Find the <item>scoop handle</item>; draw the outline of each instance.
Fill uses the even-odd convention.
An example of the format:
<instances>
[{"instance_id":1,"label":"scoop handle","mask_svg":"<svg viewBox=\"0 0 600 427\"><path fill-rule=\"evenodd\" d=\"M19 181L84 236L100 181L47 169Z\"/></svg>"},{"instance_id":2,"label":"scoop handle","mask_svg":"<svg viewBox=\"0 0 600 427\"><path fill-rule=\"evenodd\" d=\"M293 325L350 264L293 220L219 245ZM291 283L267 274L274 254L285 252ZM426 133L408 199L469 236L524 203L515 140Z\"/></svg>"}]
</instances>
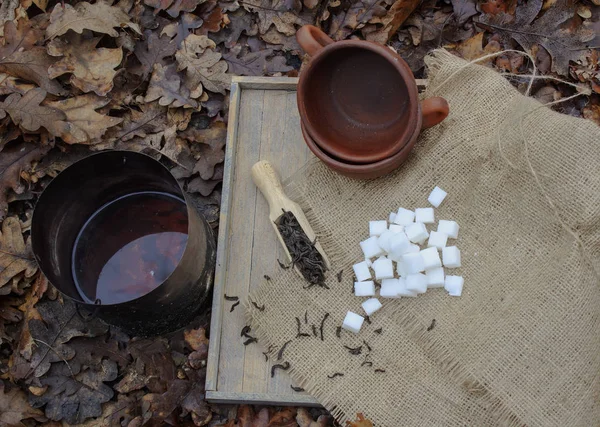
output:
<instances>
[{"instance_id":1,"label":"scoop handle","mask_svg":"<svg viewBox=\"0 0 600 427\"><path fill-rule=\"evenodd\" d=\"M282 210L288 210L288 206L291 202L289 198L285 195L279 176L271 164L267 161L262 160L254 164L251 170L252 178L255 184L260 190L268 202L270 211L270 219L274 221L283 214Z\"/></svg>"}]
</instances>

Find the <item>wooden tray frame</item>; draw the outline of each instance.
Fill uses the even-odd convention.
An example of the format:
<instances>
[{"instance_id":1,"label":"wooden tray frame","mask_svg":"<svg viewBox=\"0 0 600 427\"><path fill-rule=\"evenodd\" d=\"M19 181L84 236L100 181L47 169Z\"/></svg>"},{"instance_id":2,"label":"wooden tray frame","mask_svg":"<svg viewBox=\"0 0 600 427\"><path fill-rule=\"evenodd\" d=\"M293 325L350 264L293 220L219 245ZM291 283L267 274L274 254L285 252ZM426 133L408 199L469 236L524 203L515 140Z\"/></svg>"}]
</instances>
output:
<instances>
[{"instance_id":1,"label":"wooden tray frame","mask_svg":"<svg viewBox=\"0 0 600 427\"><path fill-rule=\"evenodd\" d=\"M242 89L295 91L298 83L298 78L283 77L242 77L234 76L232 80L230 98L226 151L224 167L223 183L215 276L214 284L210 336L205 389L205 397L208 402L234 404L240 403L278 405L309 406L321 406L314 398L306 394L280 395L272 395L268 393L234 392L217 391L221 340L221 333L223 324L225 279L228 259L228 238L230 230L229 215L232 197L231 193L235 162L234 155L237 144L241 94ZM426 81L417 79L417 85L422 88L426 85Z\"/></svg>"}]
</instances>

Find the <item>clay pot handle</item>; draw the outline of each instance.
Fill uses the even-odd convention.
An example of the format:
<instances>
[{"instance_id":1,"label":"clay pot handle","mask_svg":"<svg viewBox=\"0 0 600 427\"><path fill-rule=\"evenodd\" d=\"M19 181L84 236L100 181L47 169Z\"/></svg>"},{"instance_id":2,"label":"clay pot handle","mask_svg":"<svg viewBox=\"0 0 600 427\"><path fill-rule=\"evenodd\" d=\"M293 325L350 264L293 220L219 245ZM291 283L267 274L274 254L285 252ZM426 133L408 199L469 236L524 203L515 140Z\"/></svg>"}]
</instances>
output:
<instances>
[{"instance_id":1,"label":"clay pot handle","mask_svg":"<svg viewBox=\"0 0 600 427\"><path fill-rule=\"evenodd\" d=\"M315 55L319 50L328 45L334 43L332 39L320 29L312 25L304 25L296 32L296 39L303 50L311 57Z\"/></svg>"},{"instance_id":2,"label":"clay pot handle","mask_svg":"<svg viewBox=\"0 0 600 427\"><path fill-rule=\"evenodd\" d=\"M423 119L422 122L422 127L423 129L431 127L436 125L440 123L448 116L449 112L449 106L447 102L444 98L438 97L432 97L422 101L421 106Z\"/></svg>"}]
</instances>

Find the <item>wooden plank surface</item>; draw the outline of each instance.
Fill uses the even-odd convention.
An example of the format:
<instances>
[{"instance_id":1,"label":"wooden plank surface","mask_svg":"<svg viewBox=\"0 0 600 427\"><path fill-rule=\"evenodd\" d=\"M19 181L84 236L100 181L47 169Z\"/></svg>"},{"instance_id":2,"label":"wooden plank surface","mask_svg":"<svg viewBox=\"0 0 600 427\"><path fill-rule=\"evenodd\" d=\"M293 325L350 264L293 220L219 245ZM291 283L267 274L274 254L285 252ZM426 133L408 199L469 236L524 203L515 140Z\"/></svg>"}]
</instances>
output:
<instances>
[{"instance_id":1,"label":"wooden plank surface","mask_svg":"<svg viewBox=\"0 0 600 427\"><path fill-rule=\"evenodd\" d=\"M290 378L285 374L270 378L270 369L259 345L244 346L240 333L245 324L244 311L240 306L229 312L233 302L224 300L224 294L238 296L241 300L251 291L265 282L264 275L275 276L280 268L276 260L285 257L268 218L268 205L252 181L249 170L257 160L269 160L285 181L313 156L302 140L297 109L295 88L297 79L289 78L266 79L262 78L234 78L232 89L226 165L223 198L227 197L226 216L221 218L216 279L215 284L209 360L207 368L206 399L217 402L244 402L279 404L318 405L312 397L292 391Z\"/></svg>"},{"instance_id":2,"label":"wooden plank surface","mask_svg":"<svg viewBox=\"0 0 600 427\"><path fill-rule=\"evenodd\" d=\"M230 312L233 302L224 300L224 294L245 298L249 292L265 282L264 275L275 276L279 268L276 260L285 258L268 218L268 205L252 182L250 171L253 164L259 160L269 160L285 181L313 157L303 141L296 101L297 78L233 77L232 82L220 223L218 242L206 385L206 399L213 402L313 406L319 405L310 395L292 391L290 378L282 372L272 379L260 345L244 346L240 332L245 325L244 310L240 305ZM416 80L420 90L426 86L426 80Z\"/></svg>"}]
</instances>

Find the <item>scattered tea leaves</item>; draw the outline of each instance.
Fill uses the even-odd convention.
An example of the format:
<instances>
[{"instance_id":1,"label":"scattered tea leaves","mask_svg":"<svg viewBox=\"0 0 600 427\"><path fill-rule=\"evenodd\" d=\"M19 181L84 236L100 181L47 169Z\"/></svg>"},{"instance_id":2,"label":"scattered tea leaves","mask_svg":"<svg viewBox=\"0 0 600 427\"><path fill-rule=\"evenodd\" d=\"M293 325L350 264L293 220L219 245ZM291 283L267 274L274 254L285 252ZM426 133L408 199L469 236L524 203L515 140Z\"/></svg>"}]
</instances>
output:
<instances>
[{"instance_id":1,"label":"scattered tea leaves","mask_svg":"<svg viewBox=\"0 0 600 427\"><path fill-rule=\"evenodd\" d=\"M254 337L252 337L244 341L243 345L246 346L250 344L258 342L258 339Z\"/></svg>"},{"instance_id":2,"label":"scattered tea leaves","mask_svg":"<svg viewBox=\"0 0 600 427\"><path fill-rule=\"evenodd\" d=\"M261 312L265 310L265 305L259 306L255 301L251 301L252 305L258 310Z\"/></svg>"},{"instance_id":3,"label":"scattered tea leaves","mask_svg":"<svg viewBox=\"0 0 600 427\"><path fill-rule=\"evenodd\" d=\"M382 334L382 329L381 327L375 330L373 331L378 334Z\"/></svg>"},{"instance_id":4,"label":"scattered tea leaves","mask_svg":"<svg viewBox=\"0 0 600 427\"><path fill-rule=\"evenodd\" d=\"M352 355L358 355L362 353L362 345L354 348L344 345L344 349L345 347L349 352Z\"/></svg>"},{"instance_id":5,"label":"scattered tea leaves","mask_svg":"<svg viewBox=\"0 0 600 427\"><path fill-rule=\"evenodd\" d=\"M340 336L342 328L341 326L338 326L336 330L336 334L337 338L340 338Z\"/></svg>"},{"instance_id":6,"label":"scattered tea leaves","mask_svg":"<svg viewBox=\"0 0 600 427\"><path fill-rule=\"evenodd\" d=\"M383 369L378 369L380 368L376 369L373 371L376 373L383 373L387 372Z\"/></svg>"},{"instance_id":7,"label":"scattered tea leaves","mask_svg":"<svg viewBox=\"0 0 600 427\"><path fill-rule=\"evenodd\" d=\"M431 323L427 328L428 333L429 331L433 330L436 324L436 319L432 319L432 321Z\"/></svg>"},{"instance_id":8,"label":"scattered tea leaves","mask_svg":"<svg viewBox=\"0 0 600 427\"><path fill-rule=\"evenodd\" d=\"M331 379L338 377L340 377L344 376L344 374L339 372L337 372L331 375L328 375L328 378Z\"/></svg>"},{"instance_id":9,"label":"scattered tea leaves","mask_svg":"<svg viewBox=\"0 0 600 427\"><path fill-rule=\"evenodd\" d=\"M290 385L291 389L296 392L304 392L305 390L305 389L301 387L297 387L292 385Z\"/></svg>"},{"instance_id":10,"label":"scattered tea leaves","mask_svg":"<svg viewBox=\"0 0 600 427\"><path fill-rule=\"evenodd\" d=\"M267 275L264 275L264 278L268 281L272 280L271 279L271 277Z\"/></svg>"},{"instance_id":11,"label":"scattered tea leaves","mask_svg":"<svg viewBox=\"0 0 600 427\"><path fill-rule=\"evenodd\" d=\"M324 324L328 317L329 317L329 313L326 313L323 318L320 325L320 337L321 341L324 341L324 331L323 333L324 328Z\"/></svg>"},{"instance_id":12,"label":"scattered tea leaves","mask_svg":"<svg viewBox=\"0 0 600 427\"><path fill-rule=\"evenodd\" d=\"M292 342L292 340L290 340L283 344L283 345L279 351L278 350L277 356L277 360L281 360L283 358L283 354L288 344Z\"/></svg>"},{"instance_id":13,"label":"scattered tea leaves","mask_svg":"<svg viewBox=\"0 0 600 427\"><path fill-rule=\"evenodd\" d=\"M225 293L224 298L228 301L238 301L239 299L239 297L235 296L229 296L226 294Z\"/></svg>"},{"instance_id":14,"label":"scattered tea leaves","mask_svg":"<svg viewBox=\"0 0 600 427\"><path fill-rule=\"evenodd\" d=\"M290 367L290 363L286 361L282 364L276 364L272 366L271 371L271 378L273 378L275 374L275 371L278 369L284 370L284 371L289 369Z\"/></svg>"},{"instance_id":15,"label":"scattered tea leaves","mask_svg":"<svg viewBox=\"0 0 600 427\"><path fill-rule=\"evenodd\" d=\"M238 301L236 302L231 306L230 311L231 312L233 312L235 308L236 307L241 303Z\"/></svg>"},{"instance_id":16,"label":"scattered tea leaves","mask_svg":"<svg viewBox=\"0 0 600 427\"><path fill-rule=\"evenodd\" d=\"M343 270L343 269L339 271L336 276L337 276L337 279L340 284L342 282Z\"/></svg>"}]
</instances>

